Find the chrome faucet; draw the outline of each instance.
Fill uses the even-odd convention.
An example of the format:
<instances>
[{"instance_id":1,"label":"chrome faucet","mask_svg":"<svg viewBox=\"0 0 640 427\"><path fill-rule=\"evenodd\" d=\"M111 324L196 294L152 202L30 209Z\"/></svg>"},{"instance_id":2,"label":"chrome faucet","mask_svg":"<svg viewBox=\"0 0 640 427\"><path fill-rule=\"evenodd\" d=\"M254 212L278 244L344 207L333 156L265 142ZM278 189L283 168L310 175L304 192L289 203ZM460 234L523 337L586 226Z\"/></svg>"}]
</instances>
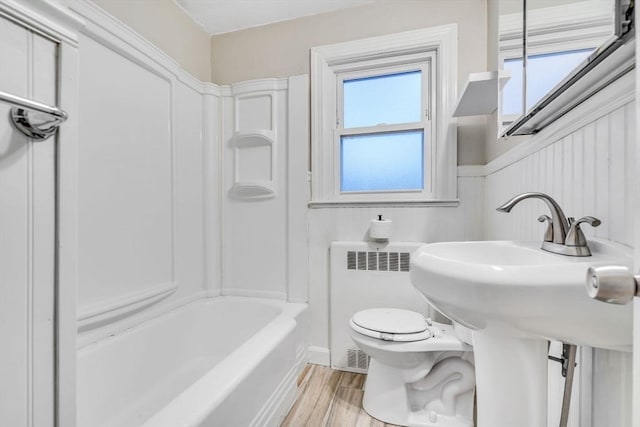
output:
<instances>
[{"instance_id":1,"label":"chrome faucet","mask_svg":"<svg viewBox=\"0 0 640 427\"><path fill-rule=\"evenodd\" d=\"M591 253L588 247L586 239L580 227L581 224L587 223L594 227L600 225L601 221L596 218L589 216L581 218L576 222L572 217L567 219L557 202L547 194L536 192L531 192L527 193L523 193L514 197L501 206L496 209L500 212L509 213L513 207L521 201L530 198L536 198L540 199L546 203L550 210L551 216L543 215L538 218L538 222L549 222L541 249L551 252L563 255L572 256L590 256Z\"/></svg>"}]
</instances>

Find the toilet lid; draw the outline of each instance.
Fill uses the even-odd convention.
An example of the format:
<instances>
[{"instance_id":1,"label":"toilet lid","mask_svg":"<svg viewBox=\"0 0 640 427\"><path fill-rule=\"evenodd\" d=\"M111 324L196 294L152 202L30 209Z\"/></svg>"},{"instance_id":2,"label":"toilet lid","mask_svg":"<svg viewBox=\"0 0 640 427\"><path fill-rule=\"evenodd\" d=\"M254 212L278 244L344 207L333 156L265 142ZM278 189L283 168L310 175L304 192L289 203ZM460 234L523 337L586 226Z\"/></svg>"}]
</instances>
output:
<instances>
[{"instance_id":1,"label":"toilet lid","mask_svg":"<svg viewBox=\"0 0 640 427\"><path fill-rule=\"evenodd\" d=\"M378 308L365 310L358 312L352 317L352 321L358 326L374 331L393 334L412 334L422 332L426 330L428 326L423 316L418 313L408 310L388 308Z\"/></svg>"}]
</instances>

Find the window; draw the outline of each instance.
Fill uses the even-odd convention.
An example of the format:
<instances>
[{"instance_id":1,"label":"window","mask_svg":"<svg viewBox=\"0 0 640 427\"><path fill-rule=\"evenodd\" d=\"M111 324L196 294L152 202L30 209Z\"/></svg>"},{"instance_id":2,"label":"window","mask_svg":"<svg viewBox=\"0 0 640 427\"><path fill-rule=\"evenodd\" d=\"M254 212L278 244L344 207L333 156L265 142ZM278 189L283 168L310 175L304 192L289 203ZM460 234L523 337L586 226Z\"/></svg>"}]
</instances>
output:
<instances>
[{"instance_id":1,"label":"window","mask_svg":"<svg viewBox=\"0 0 640 427\"><path fill-rule=\"evenodd\" d=\"M523 54L521 44L513 44L513 35L521 36L522 14L502 15L500 25L500 51L499 56L502 68L510 72L510 78L502 90L500 115L502 124L505 128L523 114L528 111L593 53L611 35L613 23L613 11L609 3L597 1L554 5L542 8L533 8L527 11L527 71L526 94L523 94Z\"/></svg>"},{"instance_id":2,"label":"window","mask_svg":"<svg viewBox=\"0 0 640 427\"><path fill-rule=\"evenodd\" d=\"M342 74L338 74L338 109L336 141L340 148L340 192L423 191L430 183L425 181L425 164L428 160L429 146L432 139L430 122L427 117L429 100L429 62L395 68Z\"/></svg>"},{"instance_id":3,"label":"window","mask_svg":"<svg viewBox=\"0 0 640 427\"><path fill-rule=\"evenodd\" d=\"M593 53L596 48L587 48L578 50L558 51L528 56L527 63L527 74L536 75L536 79L529 79L526 88L526 110L528 111L568 75L572 71ZM502 114L508 116L518 116L523 114L522 85L523 59L521 57L505 59L503 68L509 71L511 77L503 89Z\"/></svg>"},{"instance_id":4,"label":"window","mask_svg":"<svg viewBox=\"0 0 640 427\"><path fill-rule=\"evenodd\" d=\"M428 29L321 47L312 49L312 206L352 203L361 204L386 202L414 203L455 202L456 135L450 114L441 113L451 109L455 101L453 90L455 79L455 25Z\"/></svg>"}]
</instances>

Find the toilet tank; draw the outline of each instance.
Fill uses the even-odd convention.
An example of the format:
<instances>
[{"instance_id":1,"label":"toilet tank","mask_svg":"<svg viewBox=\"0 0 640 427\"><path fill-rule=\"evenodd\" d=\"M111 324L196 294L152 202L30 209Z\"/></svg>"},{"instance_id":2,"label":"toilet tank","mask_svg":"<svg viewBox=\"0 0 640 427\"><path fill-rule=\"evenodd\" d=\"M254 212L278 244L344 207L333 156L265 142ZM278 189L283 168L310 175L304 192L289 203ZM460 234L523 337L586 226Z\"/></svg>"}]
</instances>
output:
<instances>
[{"instance_id":1,"label":"toilet tank","mask_svg":"<svg viewBox=\"0 0 640 427\"><path fill-rule=\"evenodd\" d=\"M412 286L409 278L410 260L413 252L425 243L417 242L389 242L385 243L336 241L330 245L330 336L331 366L335 369L356 372L366 372L368 365L368 357L353 342L349 336L349 321L352 315L358 311L371 308L401 308L415 311L429 318L432 314L432 309L423 296Z\"/></svg>"}]
</instances>

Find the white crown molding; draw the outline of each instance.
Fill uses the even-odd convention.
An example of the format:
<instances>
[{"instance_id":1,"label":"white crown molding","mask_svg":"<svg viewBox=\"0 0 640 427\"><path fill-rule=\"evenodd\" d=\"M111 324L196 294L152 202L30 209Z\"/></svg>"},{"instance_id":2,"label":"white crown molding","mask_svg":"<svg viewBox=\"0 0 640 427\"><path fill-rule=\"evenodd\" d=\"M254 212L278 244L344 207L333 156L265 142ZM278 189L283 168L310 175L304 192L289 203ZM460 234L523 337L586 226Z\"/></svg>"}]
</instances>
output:
<instances>
[{"instance_id":1,"label":"white crown molding","mask_svg":"<svg viewBox=\"0 0 640 427\"><path fill-rule=\"evenodd\" d=\"M183 69L179 68L178 70L173 73L176 75L177 80L189 87L200 94L204 94L205 89L204 88L205 83L204 83L194 76Z\"/></svg>"},{"instance_id":2,"label":"white crown molding","mask_svg":"<svg viewBox=\"0 0 640 427\"><path fill-rule=\"evenodd\" d=\"M214 83L207 82L203 82L205 83L202 83L202 94L205 95L212 95L218 97L222 96L222 90L223 86L220 86Z\"/></svg>"},{"instance_id":3,"label":"white crown molding","mask_svg":"<svg viewBox=\"0 0 640 427\"><path fill-rule=\"evenodd\" d=\"M84 20L79 16L68 9L56 3L44 0L31 0L27 2L20 2L13 0L0 0L0 12L6 15L10 18L58 41L67 43L73 46L77 46L78 42L78 31L85 26Z\"/></svg>"},{"instance_id":4,"label":"white crown molding","mask_svg":"<svg viewBox=\"0 0 640 427\"><path fill-rule=\"evenodd\" d=\"M529 139L488 163L485 167L486 176L492 174L554 143L568 135L606 115L612 111L634 101L635 97L635 70L632 70L569 112L561 118L557 120ZM508 143L508 138L506 141L501 143Z\"/></svg>"},{"instance_id":5,"label":"white crown molding","mask_svg":"<svg viewBox=\"0 0 640 427\"><path fill-rule=\"evenodd\" d=\"M209 83L204 83L182 68L178 62L138 33L95 4L85 0L69 0L69 8L86 20L86 24L82 32L130 59L134 62L148 69L165 78L170 75L200 93L209 93ZM147 58L141 58L139 54L143 55Z\"/></svg>"},{"instance_id":6,"label":"white crown molding","mask_svg":"<svg viewBox=\"0 0 640 427\"><path fill-rule=\"evenodd\" d=\"M123 53L138 54L142 53L159 66L173 74L177 74L177 70L180 69L178 63L138 33L92 2L81 0L69 0L69 7L87 20L87 24L83 32L97 39L101 42L108 46L114 47L119 51ZM138 59L136 62L143 62Z\"/></svg>"},{"instance_id":7,"label":"white crown molding","mask_svg":"<svg viewBox=\"0 0 640 427\"><path fill-rule=\"evenodd\" d=\"M230 85L231 95L239 95L252 92L282 90L286 90L288 87L288 78L266 78L264 79L259 79L235 83Z\"/></svg>"}]
</instances>

